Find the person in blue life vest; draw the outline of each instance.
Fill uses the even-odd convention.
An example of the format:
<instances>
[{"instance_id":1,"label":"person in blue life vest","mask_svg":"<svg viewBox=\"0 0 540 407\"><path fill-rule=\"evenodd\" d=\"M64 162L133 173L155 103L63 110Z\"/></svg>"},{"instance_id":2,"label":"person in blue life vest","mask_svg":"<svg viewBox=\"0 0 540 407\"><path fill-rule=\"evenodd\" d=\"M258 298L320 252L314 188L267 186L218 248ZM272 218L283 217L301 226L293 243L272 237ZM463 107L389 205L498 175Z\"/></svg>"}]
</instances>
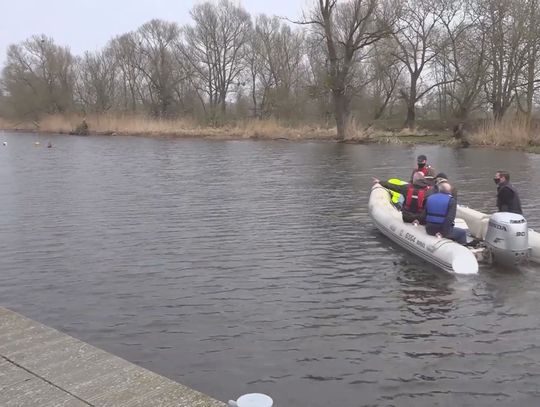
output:
<instances>
[{"instance_id":1,"label":"person in blue life vest","mask_svg":"<svg viewBox=\"0 0 540 407\"><path fill-rule=\"evenodd\" d=\"M443 182L438 185L438 192L430 195L426 201L424 214L425 218L426 231L429 235L448 238L462 244L467 244L466 230L454 227L454 223L456 215L457 205L456 199L451 195L452 187L448 182Z\"/></svg>"},{"instance_id":2,"label":"person in blue life vest","mask_svg":"<svg viewBox=\"0 0 540 407\"><path fill-rule=\"evenodd\" d=\"M416 220L420 221L422 217L426 197L428 196L431 191L431 186L426 180L423 173L418 171L414 174L412 183L406 183L402 185L398 185L385 181L381 181L377 178L373 178L374 183L378 183L382 186L389 190L397 193L403 195L404 199L401 210L402 210L402 218L404 222L411 223Z\"/></svg>"},{"instance_id":3,"label":"person in blue life vest","mask_svg":"<svg viewBox=\"0 0 540 407\"><path fill-rule=\"evenodd\" d=\"M423 173L424 177L428 180L431 180L435 178L436 172L434 168L431 165L427 164L427 157L424 155L419 155L417 158L417 166L413 170L411 175L410 182L413 182L413 177L415 173L419 171Z\"/></svg>"},{"instance_id":4,"label":"person in blue life vest","mask_svg":"<svg viewBox=\"0 0 540 407\"><path fill-rule=\"evenodd\" d=\"M508 171L498 170L493 178L497 186L497 207L499 212L510 212L518 214L522 214L522 210L519 196L516 189L510 184L510 175Z\"/></svg>"}]
</instances>

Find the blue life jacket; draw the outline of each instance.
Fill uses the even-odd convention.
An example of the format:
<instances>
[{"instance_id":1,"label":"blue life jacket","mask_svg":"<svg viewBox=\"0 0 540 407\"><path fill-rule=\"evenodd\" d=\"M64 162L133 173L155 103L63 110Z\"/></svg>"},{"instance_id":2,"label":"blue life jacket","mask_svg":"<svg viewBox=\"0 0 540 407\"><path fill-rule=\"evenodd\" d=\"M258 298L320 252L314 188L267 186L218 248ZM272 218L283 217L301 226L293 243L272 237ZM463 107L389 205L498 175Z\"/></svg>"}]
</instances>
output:
<instances>
[{"instance_id":1,"label":"blue life jacket","mask_svg":"<svg viewBox=\"0 0 540 407\"><path fill-rule=\"evenodd\" d=\"M428 197L426 205L426 223L443 224L445 221L448 212L450 201L452 196L448 194L439 192L432 195Z\"/></svg>"}]
</instances>

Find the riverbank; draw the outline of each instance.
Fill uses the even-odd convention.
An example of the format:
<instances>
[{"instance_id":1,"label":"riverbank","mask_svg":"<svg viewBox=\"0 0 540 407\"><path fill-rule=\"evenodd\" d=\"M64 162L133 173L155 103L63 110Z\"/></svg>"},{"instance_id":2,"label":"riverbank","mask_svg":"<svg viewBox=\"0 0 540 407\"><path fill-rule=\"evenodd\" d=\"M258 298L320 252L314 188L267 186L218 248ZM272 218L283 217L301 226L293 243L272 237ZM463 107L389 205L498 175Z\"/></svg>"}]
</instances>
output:
<instances>
[{"instance_id":1,"label":"riverbank","mask_svg":"<svg viewBox=\"0 0 540 407\"><path fill-rule=\"evenodd\" d=\"M38 122L15 122L0 118L0 129L8 131L50 134L103 135L116 136L126 135L135 136L173 138L201 138L219 140L240 140L244 139L259 140L326 141L332 142L337 140L336 127L326 127L313 125L289 126L272 119L262 120L246 120L224 125L219 127L203 126L193 121L187 119L167 120L151 119L138 116L109 116L105 115L97 116L71 116L53 115L45 118ZM375 126L366 126L353 122L350 126L350 135L344 142L351 143L412 144L447 144L453 141L449 130L435 132L426 130L394 130L382 129Z\"/></svg>"},{"instance_id":2,"label":"riverbank","mask_svg":"<svg viewBox=\"0 0 540 407\"><path fill-rule=\"evenodd\" d=\"M205 126L188 119L165 120L136 116L99 115L94 116L64 115L50 115L39 121L15 122L0 118L0 129L9 131L51 134L101 135L118 136L124 135L150 137L177 138L199 138L219 140L241 140L245 139L258 140L324 141L337 141L336 128L313 125L288 126L272 119L262 120L243 120L217 127L209 125ZM408 129L399 130L352 123L345 142L354 143L405 144L409 145L422 144L435 144L459 147L476 146L522 150L540 154L540 134L519 121L511 120L495 124L488 122L463 135L463 139L455 139L450 128L424 130L420 128L412 131Z\"/></svg>"},{"instance_id":3,"label":"riverbank","mask_svg":"<svg viewBox=\"0 0 540 407\"><path fill-rule=\"evenodd\" d=\"M57 134L102 135L118 136L122 135L169 138L201 138L221 140L256 139L319 140L335 140L336 136L335 128L325 128L318 126L285 126L274 120L254 120L240 121L233 124L227 124L219 127L203 126L193 121L186 119L167 120L153 119L137 116L84 116L49 116L38 122L16 122L0 119L0 129L12 131L18 131ZM87 124L83 126L83 120ZM82 130L86 127L86 131Z\"/></svg>"}]
</instances>

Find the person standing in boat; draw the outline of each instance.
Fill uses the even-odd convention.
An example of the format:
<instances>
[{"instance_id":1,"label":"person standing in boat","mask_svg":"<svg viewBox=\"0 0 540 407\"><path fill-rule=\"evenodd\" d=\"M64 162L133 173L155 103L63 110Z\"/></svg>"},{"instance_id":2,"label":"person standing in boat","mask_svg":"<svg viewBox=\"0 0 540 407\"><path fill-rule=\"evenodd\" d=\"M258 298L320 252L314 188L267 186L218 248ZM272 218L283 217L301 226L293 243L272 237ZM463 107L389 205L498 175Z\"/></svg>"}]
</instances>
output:
<instances>
[{"instance_id":1,"label":"person standing in boat","mask_svg":"<svg viewBox=\"0 0 540 407\"><path fill-rule=\"evenodd\" d=\"M497 207L499 212L509 212L518 214L522 214L522 210L519 196L517 191L510 183L510 175L508 171L498 170L493 178L497 186Z\"/></svg>"},{"instance_id":2,"label":"person standing in boat","mask_svg":"<svg viewBox=\"0 0 540 407\"><path fill-rule=\"evenodd\" d=\"M456 215L457 203L456 199L451 195L452 187L448 182L443 182L438 185L438 192L432 194L427 198L425 208L425 217L426 231L429 235L443 237L453 240L464 245L467 243L466 234L466 230L454 227L454 223Z\"/></svg>"},{"instance_id":3,"label":"person standing in boat","mask_svg":"<svg viewBox=\"0 0 540 407\"><path fill-rule=\"evenodd\" d=\"M431 190L431 186L426 180L423 173L418 171L413 174L413 182L400 185L386 181L380 181L376 178L373 179L374 183L378 183L385 188L391 191L396 192L404 196L404 201L402 205L402 218L404 222L411 223L416 220L421 220L423 210L426 197L428 196Z\"/></svg>"},{"instance_id":4,"label":"person standing in boat","mask_svg":"<svg viewBox=\"0 0 540 407\"><path fill-rule=\"evenodd\" d=\"M415 172L421 171L426 179L426 180L430 180L434 179L436 175L436 171L435 170L432 166L427 164L427 159L426 155L419 155L417 158L417 166L413 171L411 175L410 182L413 182L413 177L415 173Z\"/></svg>"}]
</instances>

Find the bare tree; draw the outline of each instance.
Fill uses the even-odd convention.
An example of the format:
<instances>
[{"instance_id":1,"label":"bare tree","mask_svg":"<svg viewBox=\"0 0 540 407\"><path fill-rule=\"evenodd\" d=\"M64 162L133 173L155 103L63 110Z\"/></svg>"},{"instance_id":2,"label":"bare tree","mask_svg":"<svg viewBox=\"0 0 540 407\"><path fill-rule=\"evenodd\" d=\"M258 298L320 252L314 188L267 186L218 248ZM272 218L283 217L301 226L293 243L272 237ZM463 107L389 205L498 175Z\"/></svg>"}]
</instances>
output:
<instances>
[{"instance_id":1,"label":"bare tree","mask_svg":"<svg viewBox=\"0 0 540 407\"><path fill-rule=\"evenodd\" d=\"M307 70L306 75L308 97L315 103L315 110L318 117L322 118L326 126L330 126L332 123L336 123L334 110L333 98L328 86L327 63L327 54L325 50L325 45L324 38L314 33L306 37L306 48Z\"/></svg>"},{"instance_id":2,"label":"bare tree","mask_svg":"<svg viewBox=\"0 0 540 407\"><path fill-rule=\"evenodd\" d=\"M182 48L184 56L192 67L199 80L193 83L205 97L201 97L202 101L207 100L212 115L215 119L216 109L220 107L220 112L223 116L226 110L227 96L245 68L245 55L251 29L251 21L250 16L243 8L235 6L230 0L222 0L216 5L208 2L196 5L190 12L195 23L194 27L189 26L185 27L184 44Z\"/></svg>"},{"instance_id":3,"label":"bare tree","mask_svg":"<svg viewBox=\"0 0 540 407\"><path fill-rule=\"evenodd\" d=\"M74 60L68 48L56 45L52 39L45 36L34 36L20 44L12 45L8 48L6 65L3 71L3 84L9 102L15 115L25 117L38 118L41 114L63 113L69 111L73 104L74 70Z\"/></svg>"},{"instance_id":4,"label":"bare tree","mask_svg":"<svg viewBox=\"0 0 540 407\"><path fill-rule=\"evenodd\" d=\"M159 117L170 116L174 114L175 90L181 81L186 79L183 67L176 58L175 51L178 46L180 38L180 30L176 23L172 23L161 20L154 19L140 27L136 32L135 52L140 56L136 61L136 67L143 76L146 89L145 96L149 99L145 102L150 108L152 115Z\"/></svg>"},{"instance_id":5,"label":"bare tree","mask_svg":"<svg viewBox=\"0 0 540 407\"><path fill-rule=\"evenodd\" d=\"M318 0L309 17L304 19L301 24L311 24L317 34L324 39L328 64L326 68L327 80L327 85L332 95L338 140L344 140L347 135L347 128L350 112L352 72L354 72L355 65L363 58L371 45L388 36L392 33L393 14L389 12L397 10L397 3L392 10L389 4L374 0L350 0L338 5L336 0Z\"/></svg>"},{"instance_id":6,"label":"bare tree","mask_svg":"<svg viewBox=\"0 0 540 407\"><path fill-rule=\"evenodd\" d=\"M134 31L112 39L103 50L73 57L68 48L57 46L51 38L36 36L9 48L5 66L0 77L0 114L36 119L45 114L77 111L146 114L156 117L173 117L184 115L213 122L246 117L275 118L289 123L321 121L328 125L335 122L338 140L343 140L351 134L351 118L363 120L392 119L406 115L405 126L414 128L417 118L458 119L461 123L477 114L491 112L496 121L513 111L530 121L540 104L540 0L314 0L297 27L280 18L259 15L252 26L250 15L234 0L209 0L192 7L192 23L181 28L174 22L151 20Z\"/></svg>"},{"instance_id":7,"label":"bare tree","mask_svg":"<svg viewBox=\"0 0 540 407\"><path fill-rule=\"evenodd\" d=\"M520 84L516 90L517 96L518 107L525 115L527 122L530 123L533 109L533 102L535 93L538 88L538 61L540 54L540 26L538 22L540 18L540 5L538 0L526 0L524 6L527 13L525 27L526 54L525 59L525 67L523 75L524 83ZM525 105L523 108L520 93L524 93ZM520 92L523 87L525 92Z\"/></svg>"},{"instance_id":8,"label":"bare tree","mask_svg":"<svg viewBox=\"0 0 540 407\"><path fill-rule=\"evenodd\" d=\"M286 23L275 17L271 18L263 15L257 17L255 33L251 42L251 58L258 58L258 64L257 81L261 88L259 92L261 101L260 106L266 113L272 114L280 118L289 116L300 107L295 101L301 92L301 83L305 82L303 77L304 45L305 40L303 32L294 30Z\"/></svg>"},{"instance_id":9,"label":"bare tree","mask_svg":"<svg viewBox=\"0 0 540 407\"><path fill-rule=\"evenodd\" d=\"M110 110L114 105L117 83L117 66L115 58L110 49L103 51L94 53L86 52L83 57L79 59L77 66L77 77L76 92L79 99L82 104L83 110L98 113L102 113Z\"/></svg>"},{"instance_id":10,"label":"bare tree","mask_svg":"<svg viewBox=\"0 0 540 407\"><path fill-rule=\"evenodd\" d=\"M444 9L444 4L426 0L408 0L404 7L404 12L399 20L399 26L394 36L397 46L395 55L405 66L409 76L409 84L408 89L401 89L400 93L407 106L407 117L404 126L411 129L415 127L416 119L416 105L428 92L447 81L429 81L425 73L427 68L437 56L442 48L440 42L440 24L442 13Z\"/></svg>"},{"instance_id":11,"label":"bare tree","mask_svg":"<svg viewBox=\"0 0 540 407\"><path fill-rule=\"evenodd\" d=\"M110 48L118 64L118 69L120 70L118 79L120 83L120 99L119 103L122 107L122 111L128 111L132 113L137 112L139 107L142 103L142 74L138 68L141 64L140 57L137 52L137 43L135 33L127 33L115 38L108 44L107 48Z\"/></svg>"},{"instance_id":12,"label":"bare tree","mask_svg":"<svg viewBox=\"0 0 540 407\"><path fill-rule=\"evenodd\" d=\"M484 87L488 68L487 39L486 33L479 29L479 17L470 11L465 3L460 1L454 1L442 15L441 20L446 38L444 42L445 46L438 59L444 67L444 72L439 78L439 82L444 84L441 94L450 96L454 117L461 121L466 121L472 111L484 102L479 97Z\"/></svg>"},{"instance_id":13,"label":"bare tree","mask_svg":"<svg viewBox=\"0 0 540 407\"><path fill-rule=\"evenodd\" d=\"M258 29L253 31L248 43L249 45L249 51L246 56L246 60L249 72L248 80L251 88L251 97L253 108L253 115L260 119L270 114L268 103L268 98L271 88L276 86L275 79L265 53L265 48L262 37ZM263 25L257 18L256 26Z\"/></svg>"},{"instance_id":14,"label":"bare tree","mask_svg":"<svg viewBox=\"0 0 540 407\"><path fill-rule=\"evenodd\" d=\"M373 119L377 120L382 117L386 109L395 99L396 91L401 79L404 67L395 56L392 51L394 46L394 43L386 39L374 45L374 55L370 62L373 79L371 86L373 108Z\"/></svg>"},{"instance_id":15,"label":"bare tree","mask_svg":"<svg viewBox=\"0 0 540 407\"><path fill-rule=\"evenodd\" d=\"M527 46L525 25L527 10L522 9L522 0L478 0L476 14L485 16L481 21L481 30L487 34L488 53L489 61L488 80L485 87L487 99L492 109L494 120L500 121L514 101L516 88L526 62L527 54Z\"/></svg>"}]
</instances>

